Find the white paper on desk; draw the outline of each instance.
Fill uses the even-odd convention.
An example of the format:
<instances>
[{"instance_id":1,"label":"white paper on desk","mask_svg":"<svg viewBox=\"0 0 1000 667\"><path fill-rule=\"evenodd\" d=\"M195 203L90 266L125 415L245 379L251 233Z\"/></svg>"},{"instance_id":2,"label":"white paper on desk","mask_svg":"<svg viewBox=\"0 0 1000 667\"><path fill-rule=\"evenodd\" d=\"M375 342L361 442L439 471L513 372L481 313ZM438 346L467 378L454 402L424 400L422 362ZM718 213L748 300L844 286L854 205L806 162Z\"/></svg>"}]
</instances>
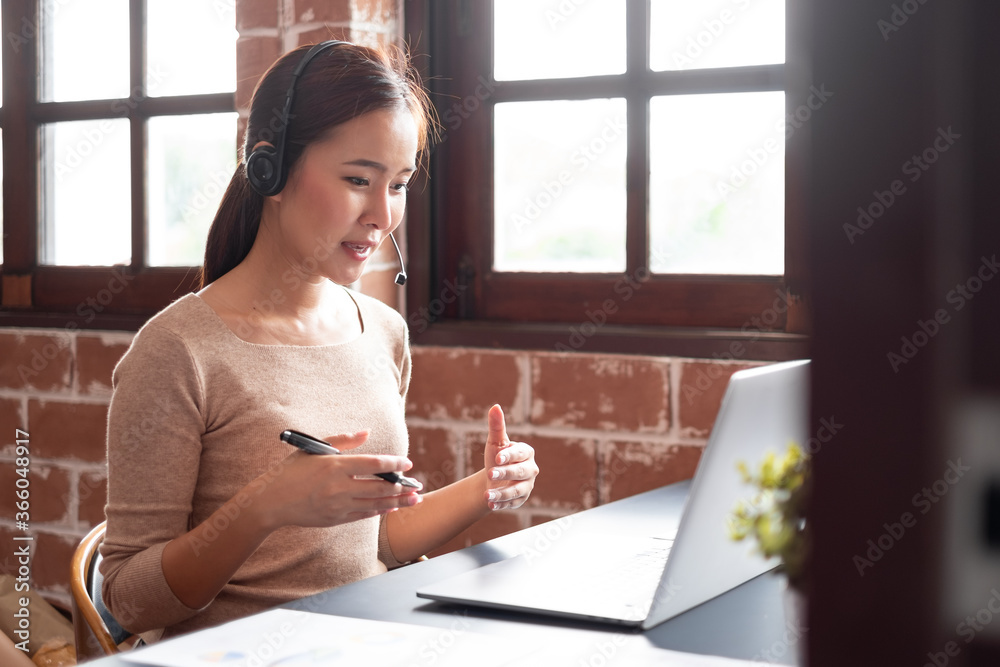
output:
<instances>
[{"instance_id":1,"label":"white paper on desk","mask_svg":"<svg viewBox=\"0 0 1000 667\"><path fill-rule=\"evenodd\" d=\"M161 667L317 667L323 665L363 665L370 667L468 666L497 667L514 664L534 650L532 646L467 630L468 622L460 615L446 628L411 625L282 609L267 612L121 654L121 658L130 662Z\"/></svg>"}]
</instances>

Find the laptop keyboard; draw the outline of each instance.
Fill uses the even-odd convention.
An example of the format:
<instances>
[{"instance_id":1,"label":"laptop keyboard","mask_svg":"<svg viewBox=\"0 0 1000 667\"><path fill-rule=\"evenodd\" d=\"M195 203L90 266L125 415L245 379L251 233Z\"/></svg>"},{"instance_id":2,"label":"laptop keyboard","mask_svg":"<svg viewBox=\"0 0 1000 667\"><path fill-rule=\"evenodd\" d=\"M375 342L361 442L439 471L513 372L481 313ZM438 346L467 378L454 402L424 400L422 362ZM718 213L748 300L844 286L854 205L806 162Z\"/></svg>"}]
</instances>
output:
<instances>
[{"instance_id":1,"label":"laptop keyboard","mask_svg":"<svg viewBox=\"0 0 1000 667\"><path fill-rule=\"evenodd\" d=\"M658 539L637 554L631 554L626 557L598 561L594 563L593 575L590 579L589 592L594 595L626 591L645 592L652 592L659 582L674 540Z\"/></svg>"}]
</instances>

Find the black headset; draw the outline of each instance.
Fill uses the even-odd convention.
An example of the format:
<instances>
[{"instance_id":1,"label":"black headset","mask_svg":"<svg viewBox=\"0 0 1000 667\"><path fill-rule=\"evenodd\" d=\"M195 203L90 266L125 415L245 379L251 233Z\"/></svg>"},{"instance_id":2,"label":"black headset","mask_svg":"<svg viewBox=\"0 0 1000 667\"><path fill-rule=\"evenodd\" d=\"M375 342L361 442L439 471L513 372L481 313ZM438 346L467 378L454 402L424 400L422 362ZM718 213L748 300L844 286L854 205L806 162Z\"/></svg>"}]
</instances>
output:
<instances>
[{"instance_id":1,"label":"black headset","mask_svg":"<svg viewBox=\"0 0 1000 667\"><path fill-rule=\"evenodd\" d=\"M281 192L287 180L287 168L284 161L287 130L291 120L291 110L294 99L297 80L312 60L322 52L337 45L349 43L341 40L329 40L314 45L294 68L280 119L279 132L274 146L260 145L254 148L246 159L246 172L251 188L262 196L272 196ZM399 246L390 232L389 236L395 249L400 265L400 270L395 279L396 284L404 285L407 278Z\"/></svg>"}]
</instances>

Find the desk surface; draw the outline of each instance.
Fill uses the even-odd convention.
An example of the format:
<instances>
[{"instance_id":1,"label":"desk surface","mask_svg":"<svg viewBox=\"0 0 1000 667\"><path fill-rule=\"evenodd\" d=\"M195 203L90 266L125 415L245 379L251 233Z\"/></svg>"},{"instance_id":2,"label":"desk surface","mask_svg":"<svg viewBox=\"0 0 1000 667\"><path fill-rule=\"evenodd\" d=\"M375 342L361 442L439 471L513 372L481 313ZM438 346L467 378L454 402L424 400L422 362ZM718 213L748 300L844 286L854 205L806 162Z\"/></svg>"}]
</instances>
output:
<instances>
[{"instance_id":1,"label":"desk surface","mask_svg":"<svg viewBox=\"0 0 1000 667\"><path fill-rule=\"evenodd\" d=\"M645 632L574 621L544 618L525 614L458 607L420 599L414 593L417 588L479 566L511 557L528 549L543 550L567 531L599 531L605 533L639 534L652 530L661 533L676 528L690 483L682 482L605 505L496 539L290 603L284 607L322 613L451 629L457 622L475 632L565 646L566 665L689 664L675 659L680 652L793 665L802 640L800 629L785 623L782 599L783 577L769 572ZM91 664L104 666L136 664L115 656Z\"/></svg>"}]
</instances>

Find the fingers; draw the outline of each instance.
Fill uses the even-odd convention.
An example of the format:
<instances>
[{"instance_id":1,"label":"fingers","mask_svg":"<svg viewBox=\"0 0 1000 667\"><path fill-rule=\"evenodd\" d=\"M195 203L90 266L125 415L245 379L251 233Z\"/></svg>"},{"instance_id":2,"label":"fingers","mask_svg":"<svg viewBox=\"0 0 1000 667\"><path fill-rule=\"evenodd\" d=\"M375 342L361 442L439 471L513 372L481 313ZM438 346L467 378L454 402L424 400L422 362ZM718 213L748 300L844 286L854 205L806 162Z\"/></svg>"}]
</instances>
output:
<instances>
[{"instance_id":1,"label":"fingers","mask_svg":"<svg viewBox=\"0 0 1000 667\"><path fill-rule=\"evenodd\" d=\"M529 497L533 486L533 480L528 480L498 488L491 488L486 493L486 500L491 510L514 509L521 506Z\"/></svg>"},{"instance_id":2,"label":"fingers","mask_svg":"<svg viewBox=\"0 0 1000 667\"><path fill-rule=\"evenodd\" d=\"M498 452L495 459L495 464L499 466L531 460L534 455L534 450L530 445L520 442L511 442L509 446Z\"/></svg>"},{"instance_id":3,"label":"fingers","mask_svg":"<svg viewBox=\"0 0 1000 667\"><path fill-rule=\"evenodd\" d=\"M493 446L499 448L506 447L509 443L506 432L504 415L500 406L497 404L490 408L488 415L488 431L487 446Z\"/></svg>"},{"instance_id":4,"label":"fingers","mask_svg":"<svg viewBox=\"0 0 1000 667\"><path fill-rule=\"evenodd\" d=\"M538 474L538 468L534 461L534 449L525 443L515 442L497 454L496 459L497 466L489 470L489 477L491 481L514 480L514 481L532 479Z\"/></svg>"},{"instance_id":5,"label":"fingers","mask_svg":"<svg viewBox=\"0 0 1000 667\"><path fill-rule=\"evenodd\" d=\"M534 451L531 446L520 442L514 442L496 455L497 466L489 470L490 487L486 492L486 500L491 510L512 509L519 507L527 500L533 488L539 469L534 460Z\"/></svg>"},{"instance_id":6,"label":"fingers","mask_svg":"<svg viewBox=\"0 0 1000 667\"><path fill-rule=\"evenodd\" d=\"M342 460L348 461L361 472L355 474L370 474L390 472L402 472L410 470L413 466L412 462L407 457L386 455L352 455L347 457L342 457Z\"/></svg>"},{"instance_id":7,"label":"fingers","mask_svg":"<svg viewBox=\"0 0 1000 667\"><path fill-rule=\"evenodd\" d=\"M491 481L512 481L533 480L538 473L537 465L532 462L526 462L505 466L499 466L490 470L489 476Z\"/></svg>"}]
</instances>

